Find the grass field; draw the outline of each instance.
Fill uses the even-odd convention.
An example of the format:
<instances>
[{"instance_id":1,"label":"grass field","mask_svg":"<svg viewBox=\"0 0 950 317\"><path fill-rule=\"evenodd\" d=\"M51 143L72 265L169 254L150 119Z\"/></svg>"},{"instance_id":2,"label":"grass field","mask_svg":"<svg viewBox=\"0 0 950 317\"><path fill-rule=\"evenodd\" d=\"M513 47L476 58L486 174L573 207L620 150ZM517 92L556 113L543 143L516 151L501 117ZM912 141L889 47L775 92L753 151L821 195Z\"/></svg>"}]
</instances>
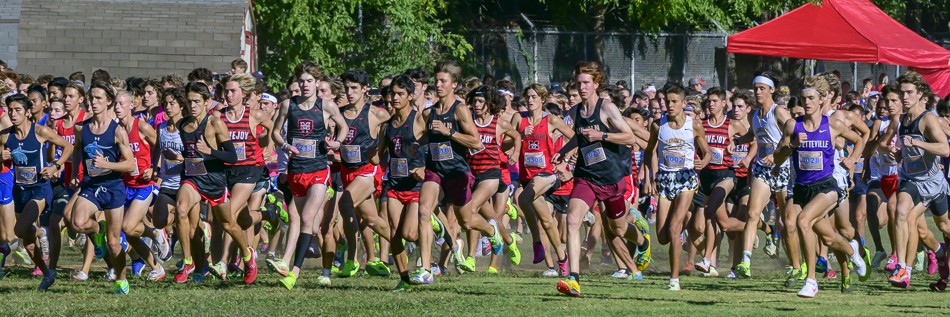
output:
<instances>
[{"instance_id":1,"label":"grass field","mask_svg":"<svg viewBox=\"0 0 950 317\"><path fill-rule=\"evenodd\" d=\"M819 279L820 291L815 299L801 299L796 296L797 288L784 288L785 262L771 260L759 249L753 254L753 279L704 278L692 271L681 278L682 292L670 292L665 289L669 272L665 247L654 245L655 263L648 268L643 281L618 280L609 276L617 267L597 264L591 266L593 272L583 272L581 278L582 298L568 298L555 292L556 279L539 277L542 266L525 264L497 275L484 273L450 274L437 277L435 284L413 288L413 292L395 293L388 292L398 283L398 278L369 277L333 278L331 287L325 288L315 285L314 277L318 270L307 270L293 290L288 291L277 284L277 275L270 273L260 260L261 274L254 285L246 286L237 281L207 280L201 283L176 284L171 281L176 259L166 264L168 276L158 283L147 283L143 278L131 278L130 296L112 296L112 283L104 281L102 261L96 261L89 280L82 283L69 278L79 262L78 250L66 248L56 283L47 293L34 291L41 279L28 275L32 267L7 265L5 278L0 283L0 308L5 316L51 315L78 316L106 315L139 316L201 315L212 316L326 316L429 315L470 316L477 315L614 316L637 315L759 315L832 315L836 316L913 314L946 315L950 306L947 295L929 291L927 284L937 278L915 270L911 290L898 290L887 284L884 269L874 269L870 281L862 283L854 277L854 294L846 295L839 293L840 279ZM520 247L527 251L523 262L530 263L530 246L527 242ZM487 258L479 258L479 271L485 271ZM317 261L309 259L306 266L318 265ZM725 277L729 269L721 269L720 274ZM599 255L593 258L599 264Z\"/></svg>"}]
</instances>

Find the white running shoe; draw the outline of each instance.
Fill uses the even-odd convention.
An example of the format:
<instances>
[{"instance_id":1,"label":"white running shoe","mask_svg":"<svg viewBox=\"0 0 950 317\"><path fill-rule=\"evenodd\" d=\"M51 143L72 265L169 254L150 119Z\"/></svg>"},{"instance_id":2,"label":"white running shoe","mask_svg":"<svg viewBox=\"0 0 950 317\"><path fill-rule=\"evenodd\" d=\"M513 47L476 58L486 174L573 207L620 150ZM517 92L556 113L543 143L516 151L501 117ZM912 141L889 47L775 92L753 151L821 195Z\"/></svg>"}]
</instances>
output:
<instances>
[{"instance_id":1,"label":"white running shoe","mask_svg":"<svg viewBox=\"0 0 950 317\"><path fill-rule=\"evenodd\" d=\"M116 277L115 269L113 268L109 268L106 273L105 278L108 281L115 281Z\"/></svg>"},{"instance_id":2,"label":"white running shoe","mask_svg":"<svg viewBox=\"0 0 950 317\"><path fill-rule=\"evenodd\" d=\"M211 240L211 228L209 223L207 222L201 221L200 225L204 234L204 241L205 253L209 253L210 252Z\"/></svg>"},{"instance_id":3,"label":"white running shoe","mask_svg":"<svg viewBox=\"0 0 950 317\"><path fill-rule=\"evenodd\" d=\"M147 279L149 281L158 281L165 277L166 274L164 268L161 266L159 266L158 269L153 270L149 272Z\"/></svg>"},{"instance_id":4,"label":"white running shoe","mask_svg":"<svg viewBox=\"0 0 950 317\"><path fill-rule=\"evenodd\" d=\"M734 270L730 270L730 273L725 278L734 279L738 277Z\"/></svg>"},{"instance_id":5,"label":"white running shoe","mask_svg":"<svg viewBox=\"0 0 950 317\"><path fill-rule=\"evenodd\" d=\"M704 257L703 260L694 264L695 269L703 273L709 273L709 272L711 265L711 261L709 261L709 259Z\"/></svg>"},{"instance_id":6,"label":"white running shoe","mask_svg":"<svg viewBox=\"0 0 950 317\"><path fill-rule=\"evenodd\" d=\"M89 278L87 274L80 270L76 270L74 275L72 277L73 279L81 281L85 281Z\"/></svg>"},{"instance_id":7,"label":"white running shoe","mask_svg":"<svg viewBox=\"0 0 950 317\"><path fill-rule=\"evenodd\" d=\"M859 245L857 240L853 240L849 242L854 252L849 258L859 276L862 277L866 276L867 272L866 264L860 254L859 249Z\"/></svg>"},{"instance_id":8,"label":"white running shoe","mask_svg":"<svg viewBox=\"0 0 950 317\"><path fill-rule=\"evenodd\" d=\"M156 229L156 239L154 239L154 242L151 247L151 250L156 257L163 260L167 258L168 254L171 250L170 249L168 238L164 229Z\"/></svg>"},{"instance_id":9,"label":"white running shoe","mask_svg":"<svg viewBox=\"0 0 950 317\"><path fill-rule=\"evenodd\" d=\"M50 251L50 245L48 236L48 232L49 230L44 227L43 226L44 231L42 235L39 239L40 244L43 254L43 258L46 259L49 257Z\"/></svg>"},{"instance_id":10,"label":"white running shoe","mask_svg":"<svg viewBox=\"0 0 950 317\"><path fill-rule=\"evenodd\" d=\"M543 277L558 277L559 275L557 271L558 270L550 269L546 269L542 274Z\"/></svg>"},{"instance_id":11,"label":"white running shoe","mask_svg":"<svg viewBox=\"0 0 950 317\"><path fill-rule=\"evenodd\" d=\"M813 298L816 294L818 290L817 281L812 279L806 279L803 288L797 293L799 297L809 298Z\"/></svg>"},{"instance_id":12,"label":"white running shoe","mask_svg":"<svg viewBox=\"0 0 950 317\"><path fill-rule=\"evenodd\" d=\"M629 273L625 270L619 270L613 274L612 277L615 278L627 278L629 277Z\"/></svg>"}]
</instances>

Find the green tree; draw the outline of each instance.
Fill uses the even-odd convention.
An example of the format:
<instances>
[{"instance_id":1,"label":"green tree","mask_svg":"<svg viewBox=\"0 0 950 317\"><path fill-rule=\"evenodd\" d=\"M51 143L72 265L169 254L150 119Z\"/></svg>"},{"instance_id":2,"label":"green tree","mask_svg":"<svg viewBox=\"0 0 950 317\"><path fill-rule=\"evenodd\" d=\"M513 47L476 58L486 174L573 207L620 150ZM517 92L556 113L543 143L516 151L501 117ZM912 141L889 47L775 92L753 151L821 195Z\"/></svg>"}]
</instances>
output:
<instances>
[{"instance_id":1,"label":"green tree","mask_svg":"<svg viewBox=\"0 0 950 317\"><path fill-rule=\"evenodd\" d=\"M442 0L402 0L397 3L388 0L339 1L317 0L256 0L253 7L257 20L259 51L262 71L267 75L269 87L282 87L287 76L291 75L294 67L301 61L311 59L320 64L325 71L338 74L349 69L363 69L369 73L374 81L388 74L400 73L409 68L434 65L435 61L444 58L462 59L472 49L462 36L442 31L446 20L435 17L447 7Z\"/></svg>"}]
</instances>

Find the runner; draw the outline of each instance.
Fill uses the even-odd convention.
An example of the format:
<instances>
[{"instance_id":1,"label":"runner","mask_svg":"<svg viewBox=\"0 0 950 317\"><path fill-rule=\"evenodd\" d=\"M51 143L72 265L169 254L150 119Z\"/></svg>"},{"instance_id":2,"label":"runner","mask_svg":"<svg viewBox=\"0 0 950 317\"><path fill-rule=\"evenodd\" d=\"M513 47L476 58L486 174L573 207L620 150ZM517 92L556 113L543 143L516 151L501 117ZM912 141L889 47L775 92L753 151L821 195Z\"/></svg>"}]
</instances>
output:
<instances>
[{"instance_id":1,"label":"runner","mask_svg":"<svg viewBox=\"0 0 950 317\"><path fill-rule=\"evenodd\" d=\"M897 78L904 114L890 119L895 120L899 118L898 124L888 125L879 144L879 149L894 155L900 150L901 156L899 172L900 186L896 196L897 214L895 226L898 264L888 280L894 287L909 289L912 267L907 265L915 260L914 251L920 242L927 249L934 252L939 263L943 263L939 281L934 285L934 289L941 290L945 289L947 280L945 245L936 241L925 226L917 225L926 222L923 213L926 209L930 209L937 227L946 236L950 235L950 221L947 216L947 201L948 183L941 173L937 156L950 157L950 148L937 116L927 109L923 99L924 93L929 87L920 74L909 70ZM900 141L895 147L891 147L889 140L896 135L900 137Z\"/></svg>"},{"instance_id":2,"label":"runner","mask_svg":"<svg viewBox=\"0 0 950 317\"><path fill-rule=\"evenodd\" d=\"M866 170L863 174L863 182L868 184L867 206L869 227L872 238L875 244L876 251L872 259L871 268L877 268L885 258L892 271L896 265L896 244L891 242L890 257L882 244L879 229L885 225L890 241L896 241L894 234L894 226L896 214L896 198L897 184L898 162L887 152L883 152L877 146L880 142L887 127L892 123L899 124L897 120L890 119L899 117L903 109L898 86L893 84L882 87L882 98L877 108L878 114L871 127L871 134L864 153ZM895 147L898 143L896 134L889 142L889 147Z\"/></svg>"},{"instance_id":3,"label":"runner","mask_svg":"<svg viewBox=\"0 0 950 317\"><path fill-rule=\"evenodd\" d=\"M779 166L780 172L776 174L771 173L774 166L773 154L782 136L782 128L791 117L787 109L778 106L773 100L773 95L776 91L777 75L767 71L755 77L753 81L754 87L754 93L758 107L752 117L752 128L738 140L739 144L749 142L754 139L757 143L757 154L752 170L752 178L750 186L750 198L748 206L748 215L742 237L742 262L736 267L736 271L740 277L748 278L752 276L750 267L752 250L758 228L760 214L769 202L771 197L775 196L779 208L779 215L786 219L797 219L797 215L786 214L786 196L789 179L789 164L785 163ZM798 259L798 240L791 238L797 234L790 231L789 226L784 226L783 234L787 253L793 269L788 273L796 278L801 276L801 268Z\"/></svg>"},{"instance_id":4,"label":"runner","mask_svg":"<svg viewBox=\"0 0 950 317\"><path fill-rule=\"evenodd\" d=\"M198 219L198 209L178 211L176 207L182 172L184 171L183 158L182 154L184 150L178 127L182 119L183 106L190 102L185 97L184 91L179 88L173 88L163 92L163 101L162 106L167 121L158 125L158 147L153 155L153 163L161 156L159 174L161 179L159 193L156 198L156 204L151 216L154 228L162 233L158 234L167 236L166 229L171 228L180 212L185 213L195 212L193 215L184 215L188 219ZM161 247L157 242L153 246L153 252L157 254L161 261L168 261L172 255L172 246L170 242L168 248ZM200 96L195 96L198 102L201 102ZM190 243L189 239L182 243Z\"/></svg>"},{"instance_id":5,"label":"runner","mask_svg":"<svg viewBox=\"0 0 950 317\"><path fill-rule=\"evenodd\" d=\"M794 191L797 205L803 207L797 221L803 242L803 250L808 269L805 284L798 293L799 297L813 298L818 290L816 277L817 249L816 233L822 244L832 249L842 259L846 256L851 265L843 265L841 289L842 293L852 293L851 280L848 270L852 264L859 276L866 276L867 269L859 251L859 243L855 240L849 241L834 231L830 217L843 194L833 174L835 164L852 165L861 155L864 145L864 140L844 123L821 114L822 107L828 95L829 87L824 78L809 76L804 79L801 95L806 114L791 121L786 121L779 147L774 154L775 166L772 170L773 176L785 172L784 164L790 155L794 161L796 177ZM840 136L855 144L855 151L840 162L835 157L835 149L833 141Z\"/></svg>"},{"instance_id":6,"label":"runner","mask_svg":"<svg viewBox=\"0 0 950 317\"><path fill-rule=\"evenodd\" d=\"M92 118L77 123L74 128L80 137L75 143L73 155L73 167L82 163L84 177L79 195L72 212L72 226L75 231L89 235L93 233L97 251L107 245L116 274L114 294L128 295L129 285L126 279L126 244L124 236L121 232L126 202L126 188L122 181L123 173L132 173L136 167L133 153L129 145L129 133L113 119L116 100L113 90L106 82L94 81L89 91ZM79 169L74 169L70 187L79 187ZM105 221L95 222L97 210L105 213ZM68 95L72 85L67 88Z\"/></svg>"},{"instance_id":7,"label":"runner","mask_svg":"<svg viewBox=\"0 0 950 317\"><path fill-rule=\"evenodd\" d=\"M154 129L143 121L131 115L134 110L133 97L128 91L120 91L116 97L115 114L122 128L129 132L129 145L134 155L136 167L132 172L123 175L123 182L127 189L125 208L126 212L122 226L122 231L126 234L128 242L136 253L152 268L147 277L148 281L157 281L165 276L165 270L152 253L149 247L142 241L141 237L147 237L153 240L159 251L158 255L164 255L170 252L167 238L164 233L145 224L148 210L154 203L154 197L159 188L154 183L153 179L154 171L152 167L151 152L152 145L156 143L156 134Z\"/></svg>"},{"instance_id":8,"label":"runner","mask_svg":"<svg viewBox=\"0 0 950 317\"><path fill-rule=\"evenodd\" d=\"M602 210L609 219L605 230L625 229L628 224L625 217L627 211L622 195L625 190L624 177L630 169L622 163L623 154L631 152L625 144L634 144L635 138L628 124L624 121L621 113L613 103L599 98L598 94L604 85L604 76L601 66L594 62L579 62L574 69L574 80L578 84L582 102L572 108L570 115L575 123L574 136L562 149L552 155L551 163L558 166L570 151L579 149L581 153L574 170L575 180L574 187L569 204L568 225L568 250L570 277L567 281L560 281L557 286L559 292L575 297L580 296L579 275L578 271L580 260L580 224L584 214L592 208L596 202L602 202L606 208Z\"/></svg>"},{"instance_id":9,"label":"runner","mask_svg":"<svg viewBox=\"0 0 950 317\"><path fill-rule=\"evenodd\" d=\"M288 122L286 136L292 143L288 143L279 133L272 134L275 146L280 148L290 156L287 169L290 189L294 197L291 214L300 212L300 225L296 231L293 227L288 231L287 246L295 246L294 260L292 271L282 259L267 260L267 265L285 277L279 282L289 289L295 284L307 250L314 234L322 234L313 230L313 221L327 222L324 213L326 202L326 194L330 176L327 161L327 151L339 149L341 140L345 139L349 129L336 104L330 100L324 100L316 96L317 78L323 77L320 67L314 61L305 61L295 66L295 75L300 86L302 95L282 102L276 125L281 126ZM329 286L331 269L325 266L322 273L317 279L318 285ZM335 138L330 138L328 125L332 120L337 126ZM329 245L322 245L323 250L330 250ZM334 242L324 240L324 244Z\"/></svg>"},{"instance_id":10,"label":"runner","mask_svg":"<svg viewBox=\"0 0 950 317\"><path fill-rule=\"evenodd\" d=\"M49 238L51 244L61 245L55 241L61 240L61 232L53 232L64 219L67 224L72 223L72 215L77 197L72 181L73 177L73 161L70 157L59 169L58 177L51 178L51 186L53 190L53 199L51 203L49 220L50 226ZM72 148L76 139L74 128L77 122L81 122L91 117L91 112L87 117L86 108L86 92L83 86L77 83L64 84L62 89L65 113L62 118L47 122L59 135L70 143ZM87 244L83 248L83 256L84 262L82 268L77 271L75 277L79 280L88 279L88 271L93 257L102 258L102 253L96 256L92 240L86 240ZM54 247L50 249L48 266L55 270L58 266L58 262L61 248ZM64 151L62 147L50 146L55 149L54 158L59 159ZM81 165L77 165L79 182L82 180L83 171ZM54 110L50 112L53 119L57 116L55 111L57 107L55 102L51 102ZM66 225L68 231L76 232L71 225ZM55 80L50 85L58 87Z\"/></svg>"},{"instance_id":11,"label":"runner","mask_svg":"<svg viewBox=\"0 0 950 317\"><path fill-rule=\"evenodd\" d=\"M36 248L37 236L37 229L34 224L45 207L52 199L52 190L49 179L56 177L58 168L67 161L72 151L67 141L59 136L50 128L33 123L31 119L33 103L25 96L19 93L5 99L7 117L13 126L0 132L0 145L5 167L10 168L15 175L14 185L11 193L4 192L4 197L10 197L15 209L8 214L4 209L0 215L3 224L4 242L13 241L9 233L13 233L22 240L22 244L28 248L34 248L32 259L43 273L43 278L37 290L46 291L55 281L55 270L47 266L43 259L43 252ZM44 146L48 142L64 148L64 155L55 161L52 166L46 166Z\"/></svg>"}]
</instances>

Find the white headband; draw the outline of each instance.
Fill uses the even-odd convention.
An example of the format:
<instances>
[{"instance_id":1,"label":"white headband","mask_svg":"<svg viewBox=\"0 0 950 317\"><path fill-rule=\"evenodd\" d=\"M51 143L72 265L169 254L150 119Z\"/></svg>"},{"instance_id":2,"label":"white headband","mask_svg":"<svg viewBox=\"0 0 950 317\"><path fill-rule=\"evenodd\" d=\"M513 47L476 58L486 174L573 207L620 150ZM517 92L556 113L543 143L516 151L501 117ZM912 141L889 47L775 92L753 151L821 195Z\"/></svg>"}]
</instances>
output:
<instances>
[{"instance_id":1,"label":"white headband","mask_svg":"<svg viewBox=\"0 0 950 317\"><path fill-rule=\"evenodd\" d=\"M270 101L275 104L279 102L278 101L277 98L270 94L266 93L264 93L261 98L262 102L264 100Z\"/></svg>"},{"instance_id":2,"label":"white headband","mask_svg":"<svg viewBox=\"0 0 950 317\"><path fill-rule=\"evenodd\" d=\"M766 77L762 76L756 76L753 81L753 84L759 84L759 83L768 85L770 87L774 88L774 82L770 79Z\"/></svg>"},{"instance_id":3,"label":"white headband","mask_svg":"<svg viewBox=\"0 0 950 317\"><path fill-rule=\"evenodd\" d=\"M505 94L511 97L515 96L514 95L513 93L507 90L502 88L503 89L498 89L498 92Z\"/></svg>"},{"instance_id":4,"label":"white headband","mask_svg":"<svg viewBox=\"0 0 950 317\"><path fill-rule=\"evenodd\" d=\"M647 92L654 92L656 91L656 87L653 85L651 85L642 91Z\"/></svg>"},{"instance_id":5,"label":"white headband","mask_svg":"<svg viewBox=\"0 0 950 317\"><path fill-rule=\"evenodd\" d=\"M818 91L814 89L806 88L807 89L802 89L801 92L810 91L820 95L820 91L819 93Z\"/></svg>"}]
</instances>

